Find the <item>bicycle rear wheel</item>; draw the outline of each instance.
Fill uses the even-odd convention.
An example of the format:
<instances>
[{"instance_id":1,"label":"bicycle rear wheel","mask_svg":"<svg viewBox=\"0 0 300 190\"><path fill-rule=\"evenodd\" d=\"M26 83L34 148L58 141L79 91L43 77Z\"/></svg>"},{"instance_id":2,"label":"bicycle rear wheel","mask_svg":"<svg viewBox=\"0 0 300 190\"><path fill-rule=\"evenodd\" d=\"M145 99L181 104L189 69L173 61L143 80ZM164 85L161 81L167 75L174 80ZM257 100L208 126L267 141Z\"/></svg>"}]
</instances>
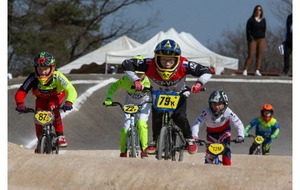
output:
<instances>
[{"instance_id":1,"label":"bicycle rear wheel","mask_svg":"<svg viewBox=\"0 0 300 190\"><path fill-rule=\"evenodd\" d=\"M158 147L157 155L157 159L160 160L163 158L166 160L169 159L170 153L170 143L169 145L170 140L168 128L165 126L164 125L161 129L159 138Z\"/></svg>"}]
</instances>

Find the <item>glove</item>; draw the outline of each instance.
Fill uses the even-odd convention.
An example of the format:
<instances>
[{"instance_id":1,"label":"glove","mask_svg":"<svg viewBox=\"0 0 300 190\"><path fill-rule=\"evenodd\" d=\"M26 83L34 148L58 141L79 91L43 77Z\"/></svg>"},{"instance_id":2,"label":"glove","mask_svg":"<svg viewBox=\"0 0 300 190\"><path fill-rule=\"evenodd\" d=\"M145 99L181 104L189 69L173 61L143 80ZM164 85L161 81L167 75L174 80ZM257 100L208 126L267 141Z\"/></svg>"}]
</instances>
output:
<instances>
[{"instance_id":1,"label":"glove","mask_svg":"<svg viewBox=\"0 0 300 190\"><path fill-rule=\"evenodd\" d=\"M272 134L271 137L271 139L276 139L278 137L274 134Z\"/></svg>"},{"instance_id":2,"label":"glove","mask_svg":"<svg viewBox=\"0 0 300 190\"><path fill-rule=\"evenodd\" d=\"M105 107L106 106L108 106L112 105L112 100L109 98L107 98L104 102Z\"/></svg>"},{"instance_id":3,"label":"glove","mask_svg":"<svg viewBox=\"0 0 300 190\"><path fill-rule=\"evenodd\" d=\"M248 137L249 135L246 131L244 134L245 137Z\"/></svg>"},{"instance_id":4,"label":"glove","mask_svg":"<svg viewBox=\"0 0 300 190\"><path fill-rule=\"evenodd\" d=\"M136 91L140 91L144 89L144 85L138 80L137 79L134 83L134 87Z\"/></svg>"},{"instance_id":5,"label":"glove","mask_svg":"<svg viewBox=\"0 0 300 190\"><path fill-rule=\"evenodd\" d=\"M16 109L15 107L16 111L21 112L25 112L26 108L25 104L23 103L18 103Z\"/></svg>"},{"instance_id":6,"label":"glove","mask_svg":"<svg viewBox=\"0 0 300 190\"><path fill-rule=\"evenodd\" d=\"M199 93L202 87L201 83L199 82L195 82L192 87L191 91L193 92L191 93Z\"/></svg>"},{"instance_id":7,"label":"glove","mask_svg":"<svg viewBox=\"0 0 300 190\"><path fill-rule=\"evenodd\" d=\"M63 108L64 112L68 111L73 109L72 103L70 102L65 102L65 103L62 108Z\"/></svg>"},{"instance_id":8,"label":"glove","mask_svg":"<svg viewBox=\"0 0 300 190\"><path fill-rule=\"evenodd\" d=\"M235 139L235 143L240 143L244 142L244 138L240 136L239 136Z\"/></svg>"}]
</instances>

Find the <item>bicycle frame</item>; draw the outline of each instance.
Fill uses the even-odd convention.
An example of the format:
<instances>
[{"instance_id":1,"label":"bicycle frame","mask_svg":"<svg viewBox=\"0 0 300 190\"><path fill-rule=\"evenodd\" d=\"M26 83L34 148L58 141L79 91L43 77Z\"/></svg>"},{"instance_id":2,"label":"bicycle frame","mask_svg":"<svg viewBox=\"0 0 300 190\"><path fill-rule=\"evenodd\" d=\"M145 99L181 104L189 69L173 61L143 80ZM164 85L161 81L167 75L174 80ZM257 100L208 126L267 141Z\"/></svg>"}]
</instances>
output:
<instances>
[{"instance_id":1,"label":"bicycle frame","mask_svg":"<svg viewBox=\"0 0 300 190\"><path fill-rule=\"evenodd\" d=\"M127 132L126 137L126 145L128 152L129 155L127 156L134 158L140 157L140 152L141 148L140 143L140 135L136 125L135 118L136 113L138 113L143 105L147 103L152 103L152 101L146 101L141 104L137 105L131 104L123 104L119 102L112 102L112 104L108 106L120 106L121 109L124 113L129 114L130 114L130 126Z\"/></svg>"},{"instance_id":2,"label":"bicycle frame","mask_svg":"<svg viewBox=\"0 0 300 190\"><path fill-rule=\"evenodd\" d=\"M262 155L262 143L264 142L264 138L263 137L259 135L255 136L256 135L249 134L248 136L249 138L253 138L254 142L252 143L255 143L257 146L253 153L255 155Z\"/></svg>"},{"instance_id":3,"label":"bicycle frame","mask_svg":"<svg viewBox=\"0 0 300 190\"><path fill-rule=\"evenodd\" d=\"M200 139L195 139L195 142L201 146L205 145L207 151L212 155L213 155L213 160L211 164L218 165L222 164L222 160L218 157L224 153L226 146L226 144L224 143L218 143L220 142L214 143L208 142L204 140ZM230 142L235 142L235 140L231 140Z\"/></svg>"},{"instance_id":4,"label":"bicycle frame","mask_svg":"<svg viewBox=\"0 0 300 190\"><path fill-rule=\"evenodd\" d=\"M45 110L35 110L31 108L26 108L25 112L23 113L27 113L31 112L34 113L34 122L42 126L43 128L43 132L38 139L38 149L36 153L43 154L54 154L52 153L58 154L59 152L59 148L57 142L57 138L55 130L53 125L54 115L53 111Z\"/></svg>"},{"instance_id":5,"label":"bicycle frame","mask_svg":"<svg viewBox=\"0 0 300 190\"><path fill-rule=\"evenodd\" d=\"M186 143L180 128L175 125L170 115L176 108L180 98L180 95L176 92L168 92L154 91L155 97L156 97L155 102L154 108L163 111L162 122L162 126L159 137L157 154L156 156L158 160L165 159L165 160L172 159L172 161L176 161L176 151L179 155L178 157L178 161L183 161L183 152L185 148Z\"/></svg>"}]
</instances>

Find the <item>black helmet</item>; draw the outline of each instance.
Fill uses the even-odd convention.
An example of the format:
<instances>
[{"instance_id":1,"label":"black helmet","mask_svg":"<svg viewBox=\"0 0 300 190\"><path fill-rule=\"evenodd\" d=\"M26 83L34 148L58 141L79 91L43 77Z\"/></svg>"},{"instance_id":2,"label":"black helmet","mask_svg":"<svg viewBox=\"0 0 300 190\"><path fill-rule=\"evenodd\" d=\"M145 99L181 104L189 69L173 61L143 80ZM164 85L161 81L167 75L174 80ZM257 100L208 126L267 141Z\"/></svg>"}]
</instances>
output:
<instances>
[{"instance_id":1,"label":"black helmet","mask_svg":"<svg viewBox=\"0 0 300 190\"><path fill-rule=\"evenodd\" d=\"M212 112L215 117L218 117L225 112L225 111L228 106L228 98L225 92L223 91L213 91L209 98L208 103L209 101L209 106ZM222 103L224 104L224 108L217 112L213 109L212 104L213 103Z\"/></svg>"}]
</instances>

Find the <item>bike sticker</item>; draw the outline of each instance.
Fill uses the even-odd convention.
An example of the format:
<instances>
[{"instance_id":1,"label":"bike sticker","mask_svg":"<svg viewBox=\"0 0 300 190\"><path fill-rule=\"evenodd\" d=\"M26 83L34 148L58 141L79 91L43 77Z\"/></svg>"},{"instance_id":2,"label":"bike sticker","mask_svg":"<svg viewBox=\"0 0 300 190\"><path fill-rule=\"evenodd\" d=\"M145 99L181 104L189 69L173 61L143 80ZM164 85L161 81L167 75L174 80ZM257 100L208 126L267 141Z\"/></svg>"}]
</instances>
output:
<instances>
[{"instance_id":1,"label":"bike sticker","mask_svg":"<svg viewBox=\"0 0 300 190\"><path fill-rule=\"evenodd\" d=\"M259 136L254 137L256 138L254 139L257 144L262 144L264 140L264 138L263 137L258 135Z\"/></svg>"},{"instance_id":2,"label":"bike sticker","mask_svg":"<svg viewBox=\"0 0 300 190\"><path fill-rule=\"evenodd\" d=\"M180 97L179 95L170 95L160 94L158 97L157 106L158 108L169 109L176 109L177 106L179 101Z\"/></svg>"},{"instance_id":3,"label":"bike sticker","mask_svg":"<svg viewBox=\"0 0 300 190\"><path fill-rule=\"evenodd\" d=\"M40 124L44 125L51 122L52 121L54 117L51 111L37 111L34 117L36 122L38 122Z\"/></svg>"},{"instance_id":4,"label":"bike sticker","mask_svg":"<svg viewBox=\"0 0 300 190\"><path fill-rule=\"evenodd\" d=\"M139 109L137 105L129 104L125 105L123 107L124 112L130 114L132 114L138 112L138 108Z\"/></svg>"},{"instance_id":5,"label":"bike sticker","mask_svg":"<svg viewBox=\"0 0 300 190\"><path fill-rule=\"evenodd\" d=\"M213 143L208 146L208 151L214 155L219 155L224 151L225 147L223 144L219 143Z\"/></svg>"}]
</instances>

